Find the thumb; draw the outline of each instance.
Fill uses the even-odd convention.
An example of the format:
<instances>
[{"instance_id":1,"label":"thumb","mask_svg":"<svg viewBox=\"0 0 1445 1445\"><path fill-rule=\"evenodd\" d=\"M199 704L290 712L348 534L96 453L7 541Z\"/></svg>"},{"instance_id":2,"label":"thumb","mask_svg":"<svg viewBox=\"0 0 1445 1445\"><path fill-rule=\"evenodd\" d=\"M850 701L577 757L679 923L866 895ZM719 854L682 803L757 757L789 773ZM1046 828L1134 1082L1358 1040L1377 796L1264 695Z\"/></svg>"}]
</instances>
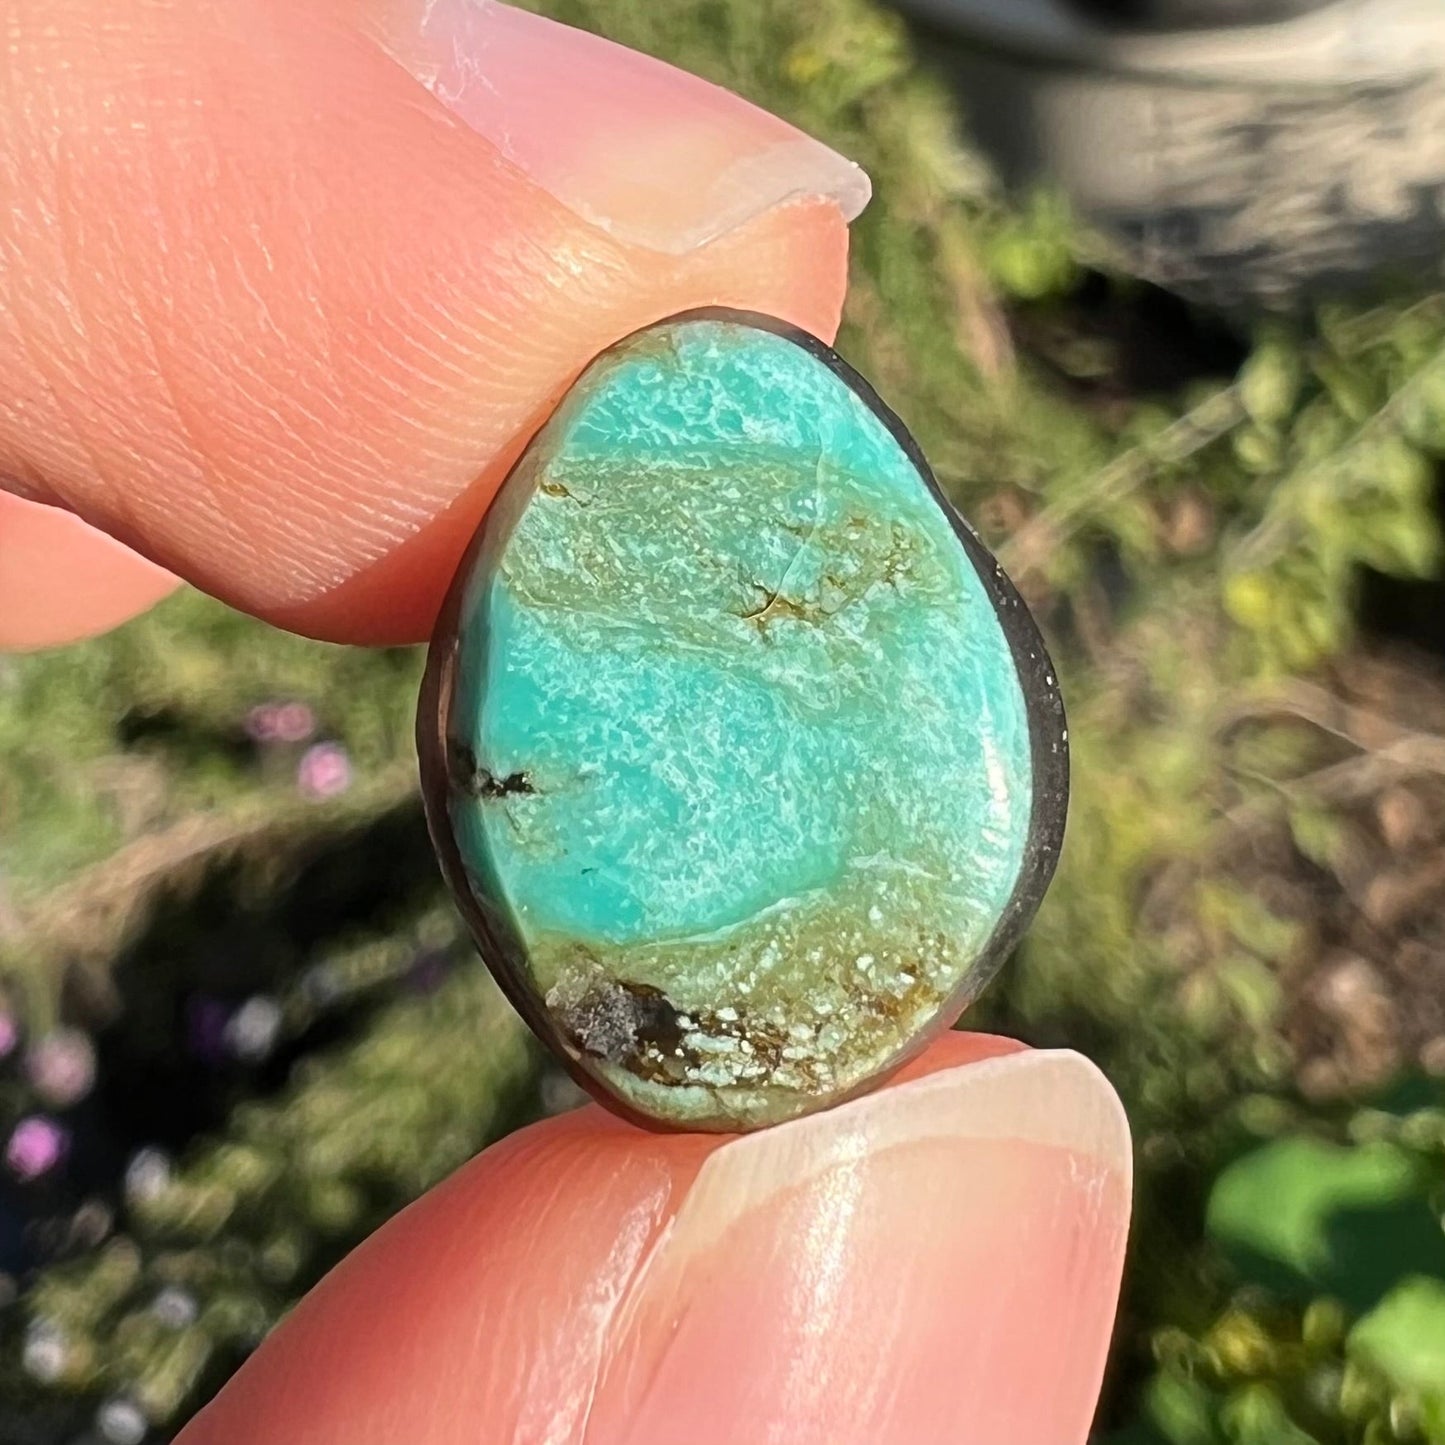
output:
<instances>
[{"instance_id":1,"label":"thumb","mask_svg":"<svg viewBox=\"0 0 1445 1445\"><path fill-rule=\"evenodd\" d=\"M27 497L64 506L209 592L284 626L341 641L406 641L426 635L456 559L519 447L583 365L612 340L663 315L716 303L769 312L827 337L835 326L844 284L845 220L866 200L866 180L838 156L728 93L588 35L485 0L160 0L12 0L6 12L7 65L0 100L0 479Z\"/></svg>"},{"instance_id":2,"label":"thumb","mask_svg":"<svg viewBox=\"0 0 1445 1445\"><path fill-rule=\"evenodd\" d=\"M641 1133L590 1107L512 1135L404 1212L347 1259L295 1310L183 1435L180 1445L535 1445L739 1445L936 1445L1075 1445L1087 1436L1109 1341L1129 1210L1130 1145L1120 1103L1096 1069L1075 1053L1031 1053L998 1038L949 1034L884 1090L826 1112L739 1139Z\"/></svg>"}]
</instances>

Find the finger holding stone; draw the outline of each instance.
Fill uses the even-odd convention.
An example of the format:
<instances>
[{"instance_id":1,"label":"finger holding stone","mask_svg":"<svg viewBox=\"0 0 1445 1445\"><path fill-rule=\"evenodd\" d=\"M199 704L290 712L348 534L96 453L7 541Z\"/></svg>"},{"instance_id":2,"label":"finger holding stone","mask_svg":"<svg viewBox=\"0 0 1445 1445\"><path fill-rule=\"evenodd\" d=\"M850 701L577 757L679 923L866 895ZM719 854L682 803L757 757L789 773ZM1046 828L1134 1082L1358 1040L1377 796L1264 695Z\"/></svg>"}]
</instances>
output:
<instances>
[{"instance_id":1,"label":"finger holding stone","mask_svg":"<svg viewBox=\"0 0 1445 1445\"><path fill-rule=\"evenodd\" d=\"M845 287L846 222L867 191L857 168L727 93L589 36L495 5L393 0L220 0L203 7L135 0L18 0L7 9L8 84L0 89L0 181L12 202L0 219L0 470L11 490L66 507L182 577L279 625L341 641L407 641L426 636L456 559L519 448L583 365L613 340L658 317L712 302L756 308L830 336Z\"/></svg>"},{"instance_id":2,"label":"finger holding stone","mask_svg":"<svg viewBox=\"0 0 1445 1445\"><path fill-rule=\"evenodd\" d=\"M829 1112L741 1139L641 1133L590 1107L520 1132L475 1160L357 1249L301 1304L182 1437L182 1445L395 1445L549 1440L557 1445L826 1440L832 1445L912 1445L921 1439L1066 1445L1086 1439L1111 1331L1129 1211L1130 1143L1118 1101L1096 1068L1072 1053L1030 1053L1003 1039L953 1033L882 1091Z\"/></svg>"}]
</instances>

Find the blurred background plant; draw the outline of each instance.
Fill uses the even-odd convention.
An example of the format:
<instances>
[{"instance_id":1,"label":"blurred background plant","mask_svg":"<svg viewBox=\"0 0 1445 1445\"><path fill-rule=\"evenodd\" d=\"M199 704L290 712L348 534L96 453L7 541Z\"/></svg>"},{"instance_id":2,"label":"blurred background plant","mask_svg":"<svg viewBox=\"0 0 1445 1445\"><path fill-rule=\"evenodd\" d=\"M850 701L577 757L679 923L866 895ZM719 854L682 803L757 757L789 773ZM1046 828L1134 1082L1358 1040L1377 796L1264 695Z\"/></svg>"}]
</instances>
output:
<instances>
[{"instance_id":1,"label":"blurred background plant","mask_svg":"<svg viewBox=\"0 0 1445 1445\"><path fill-rule=\"evenodd\" d=\"M793 118L869 168L877 198L855 230L852 296L840 346L912 425L946 487L998 547L1050 632L1070 703L1077 785L1063 870L1025 949L968 1024L1087 1051L1124 1094L1139 1147L1137 1223L1116 1350L1096 1432L1109 1445L1329 1445L1445 1440L1445 592L1440 576L1439 460L1445 455L1445 296L1425 289L1225 323L1121 274L1054 197L1006 200L963 139L945 92L917 63L901 21L866 0L549 0L547 11L710 76ZM106 639L0 663L0 1438L15 1445L166 1440L319 1274L380 1221L502 1131L572 1101L470 955L440 887L414 790L411 719L421 659L415 650L347 651L272 633L192 593Z\"/></svg>"}]
</instances>

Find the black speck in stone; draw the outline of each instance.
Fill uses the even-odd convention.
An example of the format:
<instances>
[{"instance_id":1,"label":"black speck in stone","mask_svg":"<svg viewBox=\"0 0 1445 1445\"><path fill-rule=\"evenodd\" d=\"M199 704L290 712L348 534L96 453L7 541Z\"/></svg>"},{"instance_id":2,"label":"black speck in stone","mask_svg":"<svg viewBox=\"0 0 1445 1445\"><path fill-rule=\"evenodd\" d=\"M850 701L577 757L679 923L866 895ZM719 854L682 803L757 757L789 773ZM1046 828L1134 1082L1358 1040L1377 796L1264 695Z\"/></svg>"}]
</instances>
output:
<instances>
[{"instance_id":1,"label":"black speck in stone","mask_svg":"<svg viewBox=\"0 0 1445 1445\"><path fill-rule=\"evenodd\" d=\"M683 1038L677 1010L662 991L649 985L623 981L602 980L577 1003L560 1011L560 1022L582 1052L630 1067L649 1046L667 1055L677 1048Z\"/></svg>"},{"instance_id":2,"label":"black speck in stone","mask_svg":"<svg viewBox=\"0 0 1445 1445\"><path fill-rule=\"evenodd\" d=\"M489 800L513 796L534 795L537 791L526 771L519 771L500 777L479 765L471 748L466 744L452 741L449 750L454 785L461 791L472 797Z\"/></svg>"}]
</instances>

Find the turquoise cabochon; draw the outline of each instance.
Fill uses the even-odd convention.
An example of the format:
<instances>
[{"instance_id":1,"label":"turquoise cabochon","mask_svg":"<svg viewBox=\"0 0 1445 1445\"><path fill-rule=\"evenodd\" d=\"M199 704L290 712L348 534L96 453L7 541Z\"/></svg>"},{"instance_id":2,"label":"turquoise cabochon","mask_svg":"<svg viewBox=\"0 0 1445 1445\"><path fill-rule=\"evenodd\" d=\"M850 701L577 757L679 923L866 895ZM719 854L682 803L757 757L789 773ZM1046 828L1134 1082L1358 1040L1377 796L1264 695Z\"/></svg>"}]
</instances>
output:
<instances>
[{"instance_id":1,"label":"turquoise cabochon","mask_svg":"<svg viewBox=\"0 0 1445 1445\"><path fill-rule=\"evenodd\" d=\"M430 815L447 872L490 964L526 1016L592 1090L635 1117L686 1128L754 1128L823 1106L866 1088L957 1015L982 986L1039 901L1061 839L1067 787L1066 735L1051 668L1031 619L990 555L945 504L902 425L825 346L778 323L723 311L677 317L627 338L589 366L515 467L463 568L437 635L419 730Z\"/></svg>"}]
</instances>

